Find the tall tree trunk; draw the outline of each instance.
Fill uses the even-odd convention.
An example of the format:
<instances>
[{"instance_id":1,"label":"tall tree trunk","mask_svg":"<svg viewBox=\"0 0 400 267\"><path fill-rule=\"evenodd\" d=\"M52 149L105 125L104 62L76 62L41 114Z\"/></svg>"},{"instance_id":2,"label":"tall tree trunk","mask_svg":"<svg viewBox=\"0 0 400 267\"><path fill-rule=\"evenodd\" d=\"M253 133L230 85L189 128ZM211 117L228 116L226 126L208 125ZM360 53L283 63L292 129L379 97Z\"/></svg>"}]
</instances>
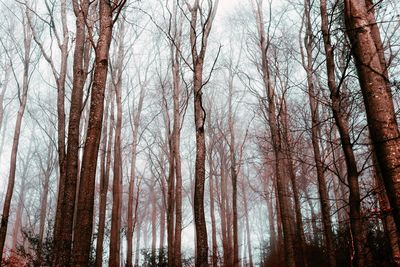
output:
<instances>
[{"instance_id":1,"label":"tall tree trunk","mask_svg":"<svg viewBox=\"0 0 400 267\"><path fill-rule=\"evenodd\" d=\"M40 200L39 227L37 256L41 264L43 261L42 256L43 258L42 251L46 219L48 202L49 187L50 181L50 177L53 171L55 165L53 145L52 140L50 140L48 146L48 150L46 158L47 162L45 167L40 159L41 169L43 177L41 181L42 189Z\"/></svg>"},{"instance_id":2,"label":"tall tree trunk","mask_svg":"<svg viewBox=\"0 0 400 267\"><path fill-rule=\"evenodd\" d=\"M110 249L109 266L120 266L120 242L121 215L122 201L121 203L122 193L122 153L121 142L122 120L122 74L123 68L124 46L124 36L125 32L124 27L124 22L121 21L119 30L118 47L117 58L113 75L113 86L115 90L117 109L117 116L115 134L114 149L113 194L111 229L110 244Z\"/></svg>"},{"instance_id":3,"label":"tall tree trunk","mask_svg":"<svg viewBox=\"0 0 400 267\"><path fill-rule=\"evenodd\" d=\"M291 139L289 127L287 106L286 104L286 100L283 95L281 103L282 107L281 110L282 115L281 117L282 121L283 131L282 129L287 159L286 158L287 165L287 169L290 180L292 187L296 220L295 237L297 245L298 243L297 256L298 262L301 266L306 267L308 266L306 255L306 244L304 230L304 226L301 212L301 208L300 197L298 188L293 160L293 157Z\"/></svg>"},{"instance_id":4,"label":"tall tree trunk","mask_svg":"<svg viewBox=\"0 0 400 267\"><path fill-rule=\"evenodd\" d=\"M141 89L139 94L139 98L138 107L134 116L133 117L133 125L132 134L133 136L131 152L131 164L129 184L128 203L128 210L127 214L128 218L127 241L127 267L131 267L132 265L133 242L134 220L134 201L136 174L136 170L137 148L138 144L139 128L141 115L145 93L145 87L141 85ZM136 208L138 205L138 198L136 201Z\"/></svg>"},{"instance_id":5,"label":"tall tree trunk","mask_svg":"<svg viewBox=\"0 0 400 267\"><path fill-rule=\"evenodd\" d=\"M95 266L100 267L103 265L103 253L104 239L106 218L107 196L109 184L110 171L111 163L111 150L113 145L114 125L114 90L111 90L111 84L110 86L108 98L106 102L106 107L104 115L104 121L102 137L103 138L101 148L102 146L101 152L102 150L100 169L100 185L99 208L99 220L97 236L96 245L96 253ZM110 118L108 135L107 133L108 121L108 117ZM109 116L107 112L111 112ZM110 107L111 102L111 109Z\"/></svg>"},{"instance_id":6,"label":"tall tree trunk","mask_svg":"<svg viewBox=\"0 0 400 267\"><path fill-rule=\"evenodd\" d=\"M350 136L349 125L346 112L347 108L342 106L345 101L341 101L340 88L336 86L335 73L334 52L331 44L329 28L329 23L326 0L322 0L320 5L321 15L321 21L324 45L326 56L326 63L328 79L328 85L332 102L332 110L337 127L339 131L341 141L341 145L343 149L347 171L347 177L349 188L350 220L350 224L354 243L355 254L354 261L354 265L362 267L366 266L365 249L365 234L363 230L361 211L361 202L358 178L359 174Z\"/></svg>"},{"instance_id":7,"label":"tall tree trunk","mask_svg":"<svg viewBox=\"0 0 400 267\"><path fill-rule=\"evenodd\" d=\"M166 133L167 131L167 136L169 152L168 158L169 170L167 184L167 237L168 249L167 253L168 263L168 267L173 267L175 263L174 255L175 241L174 235L175 233L175 218L174 214L175 208L175 167L174 150L174 146L173 144L174 140L169 126L167 126ZM167 123L169 124L169 119Z\"/></svg>"},{"instance_id":8,"label":"tall tree trunk","mask_svg":"<svg viewBox=\"0 0 400 267\"><path fill-rule=\"evenodd\" d=\"M174 267L178 267L182 266L181 244L182 220L182 174L181 167L180 144L181 121L180 108L181 81L180 77L181 63L181 56L182 20L182 16L178 16L178 7L176 2L174 1L172 18L173 40L170 44L172 69L173 91L173 111L172 148L175 172L175 188L174 192L175 194L174 199L175 201L174 205L175 211L175 225L173 243L174 246L173 251L173 259L172 263Z\"/></svg>"},{"instance_id":9,"label":"tall tree trunk","mask_svg":"<svg viewBox=\"0 0 400 267\"><path fill-rule=\"evenodd\" d=\"M56 78L57 90L57 136L58 154L59 174L59 178L56 213L55 219L53 236L61 237L60 233L62 227L61 225L63 220L62 213L62 206L65 188L66 176L66 150L65 139L66 135L65 130L65 84L67 72L69 37L69 33L67 23L67 14L66 0L61 1L61 17L63 32L63 42L61 46L61 62L60 75ZM59 252L57 241L55 238L54 245L54 253L55 255Z\"/></svg>"},{"instance_id":10,"label":"tall tree trunk","mask_svg":"<svg viewBox=\"0 0 400 267\"><path fill-rule=\"evenodd\" d=\"M157 229L157 202L156 193L154 189L155 185L152 187L151 198L151 234L152 238L151 245L151 258L153 262L153 264L155 264L156 258L156 249Z\"/></svg>"},{"instance_id":11,"label":"tall tree trunk","mask_svg":"<svg viewBox=\"0 0 400 267\"><path fill-rule=\"evenodd\" d=\"M219 149L220 162L220 166L221 184L216 188L220 187L221 189L219 206L220 206L221 229L222 242L223 252L223 266L229 266L229 259L230 255L229 250L228 235L227 214L226 204L227 202L227 179L226 175L225 168L226 161L224 148L221 143Z\"/></svg>"},{"instance_id":12,"label":"tall tree trunk","mask_svg":"<svg viewBox=\"0 0 400 267\"><path fill-rule=\"evenodd\" d=\"M27 24L24 24L24 46L23 69L23 79L22 88L18 88L21 98L15 125L11 153L9 173L8 180L8 184L6 194L3 206L3 209L0 226L0 259L2 259L4 246L5 244L7 233L8 221L10 213L11 202L14 189L15 180L16 172L16 165L18 149L23 116L24 114L27 101L29 84L29 72L31 53L31 48L32 34Z\"/></svg>"},{"instance_id":13,"label":"tall tree trunk","mask_svg":"<svg viewBox=\"0 0 400 267\"><path fill-rule=\"evenodd\" d=\"M387 68L382 42L380 36L378 25L375 19L373 2L369 0L345 0L345 5L344 9L346 26L347 33L351 43L352 51L356 66L367 115L368 126L374 149L376 153L379 165L390 204L392 209L392 214L396 225L398 236L400 233L400 133L395 114Z\"/></svg>"},{"instance_id":14,"label":"tall tree trunk","mask_svg":"<svg viewBox=\"0 0 400 267\"><path fill-rule=\"evenodd\" d=\"M208 154L209 176L209 186L210 208L211 227L212 237L212 267L217 267L218 265L218 250L217 239L216 228L215 209L214 204L215 206L214 193L214 175L215 171L213 161L214 142L213 137L212 135L210 138ZM211 121L211 117L209 114L208 119L208 128L212 130Z\"/></svg>"},{"instance_id":15,"label":"tall tree trunk","mask_svg":"<svg viewBox=\"0 0 400 267\"><path fill-rule=\"evenodd\" d=\"M136 249L135 262L134 266L137 267L139 267L140 249L141 231L141 226L142 222L141 220L137 219L137 223L136 238Z\"/></svg>"},{"instance_id":16,"label":"tall tree trunk","mask_svg":"<svg viewBox=\"0 0 400 267\"><path fill-rule=\"evenodd\" d=\"M98 153L101 133L104 104L104 94L108 68L108 57L112 34L112 28L113 27L111 2L104 0L100 0L99 15L100 24L99 33L99 37L95 51L96 53L94 75L90 107L89 120L82 162L81 175L81 180L79 188L79 205L77 208L77 219L76 228L74 232L73 266L88 266L89 260L93 222L93 212L95 181Z\"/></svg>"},{"instance_id":17,"label":"tall tree trunk","mask_svg":"<svg viewBox=\"0 0 400 267\"><path fill-rule=\"evenodd\" d=\"M193 81L194 111L194 116L196 135L196 152L195 169L194 204L194 217L196 237L196 267L203 267L208 266L208 245L204 206L205 167L206 152L205 137L205 122L206 114L202 102L202 90L204 85L203 80L203 71L208 39L215 16L219 1L217 0L213 3L209 1L207 20L203 21L203 18L198 20L198 15L202 16L203 11L199 0L195 0L192 7L188 4L191 15L190 26L190 40L192 61ZM201 38L197 32L199 20L201 25ZM199 38L201 41L200 50L198 50L198 44Z\"/></svg>"},{"instance_id":18,"label":"tall tree trunk","mask_svg":"<svg viewBox=\"0 0 400 267\"><path fill-rule=\"evenodd\" d=\"M269 229L270 239L270 244L272 251L277 252L278 250L278 243L276 231L275 226L273 203L273 193L268 190L267 191L266 195L266 199L268 218ZM273 190L274 187L272 185L271 189ZM267 181L264 182L267 183Z\"/></svg>"},{"instance_id":19,"label":"tall tree trunk","mask_svg":"<svg viewBox=\"0 0 400 267\"><path fill-rule=\"evenodd\" d=\"M331 219L329 196L324 169L324 165L320 149L320 145L319 141L320 137L320 118L319 118L317 94L315 91L315 82L313 77L314 73L312 48L314 44L312 30L310 13L311 7L309 0L304 0L304 12L306 33L304 39L304 43L306 54L305 56L302 48L302 56L303 66L307 75L307 85L310 109L311 111L311 137L317 174L318 184L318 192L319 192L323 226L324 228L325 244L328 255L328 263L330 267L336 266L336 259Z\"/></svg>"},{"instance_id":20,"label":"tall tree trunk","mask_svg":"<svg viewBox=\"0 0 400 267\"><path fill-rule=\"evenodd\" d=\"M244 184L242 184L242 190L243 200L245 221L247 246L249 261L249 267L253 267L252 247L251 242L250 228L249 217L248 205L247 194L246 195Z\"/></svg>"},{"instance_id":21,"label":"tall tree trunk","mask_svg":"<svg viewBox=\"0 0 400 267\"><path fill-rule=\"evenodd\" d=\"M275 160L275 166L276 188L279 200L279 206L283 232L284 246L286 258L286 264L288 267L292 267L296 266L295 257L295 250L293 237L291 232L292 232L290 208L288 196L288 190L285 186L288 181L288 177L285 176L284 167L285 156L283 152L282 143L277 120L275 100L275 93L270 76L269 63L268 56L269 40L266 39L264 26L264 22L262 8L262 1L257 3L254 9L258 31L259 45L261 57L261 69L263 77L264 86L266 91L268 105L267 110L271 136Z\"/></svg>"},{"instance_id":22,"label":"tall tree trunk","mask_svg":"<svg viewBox=\"0 0 400 267\"><path fill-rule=\"evenodd\" d=\"M76 18L76 29L75 46L73 68L73 83L71 97L70 114L68 128L67 152L65 158L65 179L64 183L60 180L60 187L59 191L63 193L59 197L58 202L61 202L61 206L57 213L60 217L56 218L56 222L54 230L55 240L55 266L69 266L71 257L73 234L73 228L78 176L79 147L80 135L80 124L82 105L83 89L87 75L83 64L85 45L86 19L89 3L85 0L78 4L78 1L73 1L73 7ZM62 169L59 174L62 174ZM58 138L65 138L60 136Z\"/></svg>"},{"instance_id":23,"label":"tall tree trunk","mask_svg":"<svg viewBox=\"0 0 400 267\"><path fill-rule=\"evenodd\" d=\"M238 267L240 263L239 261L238 228L237 193L237 179L238 173L236 160L234 124L234 117L232 104L233 92L233 74L230 69L229 79L229 83L228 88L229 86L228 107L228 123L230 134L229 150L230 154L230 170L232 186L232 201L233 225L232 223L233 229L233 266Z\"/></svg>"}]
</instances>

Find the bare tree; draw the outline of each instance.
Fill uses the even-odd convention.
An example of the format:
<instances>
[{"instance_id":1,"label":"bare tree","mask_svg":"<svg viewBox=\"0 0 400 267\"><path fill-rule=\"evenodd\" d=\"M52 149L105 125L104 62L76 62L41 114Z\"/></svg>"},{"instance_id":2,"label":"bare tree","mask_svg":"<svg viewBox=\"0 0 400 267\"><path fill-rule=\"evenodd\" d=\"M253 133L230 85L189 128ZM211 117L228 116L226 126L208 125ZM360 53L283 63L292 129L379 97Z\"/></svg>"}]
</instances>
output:
<instances>
[{"instance_id":1,"label":"bare tree","mask_svg":"<svg viewBox=\"0 0 400 267\"><path fill-rule=\"evenodd\" d=\"M306 71L307 79L307 87L309 102L311 113L311 138L313 149L318 181L318 189L324 230L325 244L327 250L329 262L329 266L333 267L336 266L336 260L332 227L329 194L324 168L324 164L319 141L321 137L320 117L319 112L318 94L315 87L316 82L314 77L313 54L313 49L314 43L312 30L311 11L311 6L310 1L306 0L304 3L304 21L306 34L304 38L305 56L302 47L302 56L303 66Z\"/></svg>"},{"instance_id":2,"label":"bare tree","mask_svg":"<svg viewBox=\"0 0 400 267\"><path fill-rule=\"evenodd\" d=\"M276 108L276 103L275 92L270 75L270 69L268 55L270 44L270 37L266 34L264 24L262 0L260 1L252 2L254 12L256 19L258 34L258 41L261 57L261 62L260 71L262 74L263 81L266 92L268 105L267 110L270 130L273 147L275 164L276 189L279 200L279 208L284 236L284 247L286 254L286 265L289 267L296 266L295 259L295 253L294 242L292 232L290 209L288 197L288 189L284 185L287 181L284 171L284 165L285 157L277 119Z\"/></svg>"},{"instance_id":3,"label":"bare tree","mask_svg":"<svg viewBox=\"0 0 400 267\"><path fill-rule=\"evenodd\" d=\"M23 40L24 52L22 60L23 60L23 69L22 86L17 80L18 98L20 104L19 107L15 125L12 145L7 190L4 202L0 228L0 259L2 259L5 242L7 234L8 222L10 214L10 207L14 189L16 170L16 164L19 145L19 141L21 132L22 120L24 115L27 102L29 85L30 65L32 54L31 55L32 33L26 21L26 17L27 9L25 9L25 16L23 16L23 34L24 38Z\"/></svg>"},{"instance_id":4,"label":"bare tree","mask_svg":"<svg viewBox=\"0 0 400 267\"><path fill-rule=\"evenodd\" d=\"M74 233L73 262L73 266L88 266L91 244L94 196L95 180L98 154L102 125L104 106L104 94L108 70L108 57L111 40L112 38L113 20L118 18L119 13L126 1L117 2L112 4L105 0L99 0L99 35L95 49L95 65L92 90L91 94L89 118L81 169L81 181L79 185L77 215L77 220ZM118 12L114 18L114 12Z\"/></svg>"},{"instance_id":5,"label":"bare tree","mask_svg":"<svg viewBox=\"0 0 400 267\"><path fill-rule=\"evenodd\" d=\"M203 75L208 38L210 33L217 9L219 1L207 1L207 17L203 19L204 8L199 0L195 0L192 5L187 3L191 15L190 26L190 44L191 48L193 81L195 125L196 133L196 152L195 175L194 210L194 214L196 233L196 266L200 267L204 266L208 266L208 249L207 232L205 219L204 202L205 172L205 160L206 154L204 125L206 116L202 101L202 97L204 84ZM200 21L200 32L198 32L199 26Z\"/></svg>"}]
</instances>

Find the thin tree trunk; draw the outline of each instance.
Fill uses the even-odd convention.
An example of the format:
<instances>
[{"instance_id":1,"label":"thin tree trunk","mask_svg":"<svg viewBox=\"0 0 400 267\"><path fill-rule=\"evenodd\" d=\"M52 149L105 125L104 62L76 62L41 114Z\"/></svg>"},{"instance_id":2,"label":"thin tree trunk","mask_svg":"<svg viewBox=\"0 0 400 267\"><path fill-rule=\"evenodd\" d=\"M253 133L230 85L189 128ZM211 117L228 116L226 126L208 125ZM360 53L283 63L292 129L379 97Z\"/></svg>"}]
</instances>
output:
<instances>
[{"instance_id":1,"label":"thin tree trunk","mask_svg":"<svg viewBox=\"0 0 400 267\"><path fill-rule=\"evenodd\" d=\"M140 249L141 231L141 220L137 220L136 240L136 249L135 262L134 266L137 267L139 267Z\"/></svg>"},{"instance_id":2,"label":"thin tree trunk","mask_svg":"<svg viewBox=\"0 0 400 267\"><path fill-rule=\"evenodd\" d=\"M282 110L282 119L283 133L284 143L286 147L287 160L287 167L288 175L290 179L292 187L293 195L295 210L296 221L295 238L298 245L297 253L298 263L304 267L308 266L306 255L306 244L304 232L304 226L301 211L301 207L300 198L295 172L292 155L291 138L289 131L288 113L287 110L286 99L283 97L281 105L283 105Z\"/></svg>"},{"instance_id":3,"label":"thin tree trunk","mask_svg":"<svg viewBox=\"0 0 400 267\"><path fill-rule=\"evenodd\" d=\"M14 189L16 170L16 165L18 149L23 116L24 114L27 101L29 84L29 72L31 52L31 48L32 34L28 26L24 24L24 47L23 70L23 79L22 88L18 88L18 91L22 89L20 101L20 105L18 111L14 132L12 147L11 151L10 166L8 180L8 184L5 199L4 201L0 227L0 259L2 259L4 246L5 244L7 233L8 221L10 213L11 202Z\"/></svg>"},{"instance_id":4,"label":"thin tree trunk","mask_svg":"<svg viewBox=\"0 0 400 267\"><path fill-rule=\"evenodd\" d=\"M220 203L220 207L221 229L222 240L223 254L223 266L228 266L229 264L229 255L230 257L229 251L228 236L227 238L228 233L227 218L227 212L226 207L227 199L226 201L227 195L227 178L225 172L225 161L226 163L224 147L221 144L219 149L220 159L220 166L221 184L220 189L221 187ZM219 187L218 185L217 188Z\"/></svg>"},{"instance_id":5,"label":"thin tree trunk","mask_svg":"<svg viewBox=\"0 0 400 267\"><path fill-rule=\"evenodd\" d=\"M209 176L209 186L210 208L211 227L212 237L212 267L217 267L218 265L218 248L217 241L216 228L215 209L214 204L215 206L214 193L214 178L213 180L215 169L214 171L213 156L212 158L214 147L214 139L213 141L211 136L210 140L208 154ZM211 123L211 118L209 114L208 121L208 128L212 130Z\"/></svg>"},{"instance_id":6,"label":"thin tree trunk","mask_svg":"<svg viewBox=\"0 0 400 267\"><path fill-rule=\"evenodd\" d=\"M246 225L245 224L246 230L247 247L249 259L249 267L253 267L252 249L251 240L250 230L249 215L247 197L247 195L245 191L244 185L242 185L242 191L245 217L245 221Z\"/></svg>"},{"instance_id":7,"label":"thin tree trunk","mask_svg":"<svg viewBox=\"0 0 400 267\"><path fill-rule=\"evenodd\" d=\"M2 154L4 141L5 135L5 127L3 130L4 116L5 107L4 104L4 99L6 91L8 88L8 84L10 80L11 68L11 64L8 64L5 69L4 74L4 76L2 84L0 86L2 88L0 94L0 134L3 129L1 144L0 145L0 157Z\"/></svg>"},{"instance_id":8,"label":"thin tree trunk","mask_svg":"<svg viewBox=\"0 0 400 267\"><path fill-rule=\"evenodd\" d=\"M37 251L38 255L37 256L41 265L43 263L43 259L42 250L43 246L46 217L47 213L48 199L50 179L53 169L55 165L53 146L52 140L51 139L48 145L47 162L47 167L43 166L41 161L41 169L43 173L42 184L42 188L40 204L39 223L38 246Z\"/></svg>"},{"instance_id":9,"label":"thin tree trunk","mask_svg":"<svg viewBox=\"0 0 400 267\"><path fill-rule=\"evenodd\" d=\"M275 92L270 78L269 65L269 61L267 57L269 39L268 41L265 36L264 22L262 8L262 1L257 3L257 5L254 9L258 31L259 45L261 56L261 68L263 81L267 96L268 106L267 110L271 136L273 146L275 161L275 166L276 188L279 200L279 206L282 225L286 263L287 267L292 267L296 266L295 257L295 252L293 236L292 237L290 208L288 200L288 190L285 186L288 181L283 170L285 166L283 166L285 158L282 146L282 142L279 131L276 112L275 97Z\"/></svg>"},{"instance_id":10,"label":"thin tree trunk","mask_svg":"<svg viewBox=\"0 0 400 267\"><path fill-rule=\"evenodd\" d=\"M232 199L233 225L232 223L233 229L233 237L232 235L233 241L233 266L238 267L240 263L239 261L238 228L237 193L237 178L238 174L236 162L235 140L234 117L232 104L233 92L233 75L230 70L229 81L229 93L228 100L229 98L228 111L228 122L230 134L229 150L230 154L230 170L232 186Z\"/></svg>"},{"instance_id":11,"label":"thin tree trunk","mask_svg":"<svg viewBox=\"0 0 400 267\"><path fill-rule=\"evenodd\" d=\"M328 263L330 267L336 266L336 259L333 235L331 222L331 218L329 196L324 169L324 165L320 149L320 145L319 141L320 137L320 124L317 95L315 91L315 82L313 78L314 73L312 49L313 47L313 38L310 11L311 8L309 0L304 0L304 9L306 33L304 40L306 55L304 55L302 48L302 56L303 66L306 71L309 102L311 113L311 136L318 181L318 192L319 192L323 226L324 228L325 244L328 257Z\"/></svg>"},{"instance_id":12,"label":"thin tree trunk","mask_svg":"<svg viewBox=\"0 0 400 267\"><path fill-rule=\"evenodd\" d=\"M61 227L63 219L62 214L62 205L64 196L66 177L66 145L65 139L66 135L65 130L65 84L67 72L68 56L69 34L67 23L67 14L66 0L61 1L61 17L63 32L63 42L61 46L61 62L60 75L56 78L57 90L57 137L58 153L59 175L59 181L57 199L57 204L53 236L60 237ZM59 250L58 244L56 239L54 239L54 253L56 256Z\"/></svg>"},{"instance_id":13,"label":"thin tree trunk","mask_svg":"<svg viewBox=\"0 0 400 267\"><path fill-rule=\"evenodd\" d=\"M122 154L121 142L122 120L122 74L123 68L124 46L124 24L123 20L120 24L119 33L117 59L115 69L113 75L113 86L115 90L117 111L117 116L115 134L114 148L113 195L113 197L111 227L110 244L110 249L109 266L120 266L120 239L121 217L121 210L122 204L121 200L122 194Z\"/></svg>"},{"instance_id":14,"label":"thin tree trunk","mask_svg":"<svg viewBox=\"0 0 400 267\"><path fill-rule=\"evenodd\" d=\"M133 121L132 136L133 134L131 153L131 164L129 184L128 203L128 210L127 214L128 218L127 241L127 267L131 267L132 265L133 242L134 220L134 201L136 172L136 167L137 151L139 131L140 121L144 98L145 96L145 88L142 84L140 89L138 106L135 114L133 117ZM138 202L138 198L136 201Z\"/></svg>"},{"instance_id":15,"label":"thin tree trunk","mask_svg":"<svg viewBox=\"0 0 400 267\"><path fill-rule=\"evenodd\" d=\"M365 243L366 239L363 229L361 213L361 202L359 185L358 180L359 174L350 136L349 125L345 112L347 108L342 106L344 101L341 100L340 91L336 84L335 73L334 52L331 43L329 29L329 23L326 0L322 0L320 5L323 37L326 56L326 62L328 78L328 85L332 102L332 110L337 127L339 131L341 141L341 145L343 149L347 171L347 178L349 186L350 221L350 223L354 244L355 253L354 264L361 267L366 266Z\"/></svg>"},{"instance_id":16,"label":"thin tree trunk","mask_svg":"<svg viewBox=\"0 0 400 267\"><path fill-rule=\"evenodd\" d=\"M173 111L172 150L175 172L175 186L174 195L175 220L173 242L173 259L171 262L174 267L178 267L182 266L181 244L182 220L182 174L181 167L180 144L181 121L180 108L181 80L180 81L181 60L181 56L180 52L181 48L182 28L182 18L177 15L178 8L177 3L174 2L173 7L172 21L173 35L174 40L170 43L172 69L173 91Z\"/></svg>"},{"instance_id":17,"label":"thin tree trunk","mask_svg":"<svg viewBox=\"0 0 400 267\"><path fill-rule=\"evenodd\" d=\"M378 26L375 19L373 2L369 0L345 0L345 5L344 9L346 26L347 33L351 43L352 51L356 66L367 115L368 126L374 149L376 153L379 165L397 229L397 234L400 235L400 133L395 114L390 85L383 47Z\"/></svg>"},{"instance_id":18,"label":"thin tree trunk","mask_svg":"<svg viewBox=\"0 0 400 267\"><path fill-rule=\"evenodd\" d=\"M152 237L151 248L151 253L152 257L151 257L155 264L156 258L156 249L157 229L157 204L156 193L153 186L151 194L151 204L152 208L151 213L151 233Z\"/></svg>"}]
</instances>

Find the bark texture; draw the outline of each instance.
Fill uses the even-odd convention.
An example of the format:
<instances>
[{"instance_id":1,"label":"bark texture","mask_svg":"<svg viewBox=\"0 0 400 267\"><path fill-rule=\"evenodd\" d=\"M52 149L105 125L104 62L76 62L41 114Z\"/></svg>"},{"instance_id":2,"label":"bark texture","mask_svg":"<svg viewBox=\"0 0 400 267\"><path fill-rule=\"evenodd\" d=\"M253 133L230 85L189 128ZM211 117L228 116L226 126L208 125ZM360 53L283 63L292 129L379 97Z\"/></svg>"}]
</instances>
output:
<instances>
[{"instance_id":1,"label":"bark texture","mask_svg":"<svg viewBox=\"0 0 400 267\"><path fill-rule=\"evenodd\" d=\"M99 12L100 28L99 37L95 51L96 56L92 91L91 93L89 119L82 162L81 175L81 179L79 189L76 226L74 233L73 262L73 266L88 266L91 246L91 242L93 223L93 212L95 181L98 153L100 142L104 105L104 94L108 69L108 57L112 34L113 23L112 18L112 11L111 2L104 0L100 0L99 5Z\"/></svg>"},{"instance_id":2,"label":"bark texture","mask_svg":"<svg viewBox=\"0 0 400 267\"><path fill-rule=\"evenodd\" d=\"M395 221L398 235L400 232L400 134L395 114L385 57L378 26L375 19L373 2L369 0L344 0L345 6L344 12L345 14L346 30L351 44L353 57L354 57L366 111L369 130L373 146L375 151L385 187L392 210L392 214Z\"/></svg>"}]
</instances>

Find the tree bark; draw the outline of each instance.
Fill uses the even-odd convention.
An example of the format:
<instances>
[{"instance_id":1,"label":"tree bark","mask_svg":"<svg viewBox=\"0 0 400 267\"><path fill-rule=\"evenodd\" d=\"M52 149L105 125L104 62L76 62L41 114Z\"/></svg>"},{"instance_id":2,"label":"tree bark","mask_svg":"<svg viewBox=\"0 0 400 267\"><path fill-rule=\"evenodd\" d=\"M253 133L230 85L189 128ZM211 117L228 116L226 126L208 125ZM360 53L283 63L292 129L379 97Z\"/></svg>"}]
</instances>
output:
<instances>
[{"instance_id":1,"label":"tree bark","mask_svg":"<svg viewBox=\"0 0 400 267\"><path fill-rule=\"evenodd\" d=\"M397 233L400 234L400 133L395 114L384 51L380 36L379 29L374 16L374 6L371 0L345 0L345 5L344 9L346 26L346 30L351 44L353 57L354 57L366 111L369 130L373 146L376 153L379 165L397 229Z\"/></svg>"},{"instance_id":2,"label":"tree bark","mask_svg":"<svg viewBox=\"0 0 400 267\"><path fill-rule=\"evenodd\" d=\"M377 193L380 209L381 219L386 236L388 241L390 245L392 257L392 264L395 266L400 266L400 240L396 230L396 226L394 222L394 218L392 217L390 204L387 196L385 190L383 183L383 178L380 172L375 153L373 151L372 158L374 165L373 173L375 180L376 188L375 192Z\"/></svg>"},{"instance_id":3,"label":"tree bark","mask_svg":"<svg viewBox=\"0 0 400 267\"><path fill-rule=\"evenodd\" d=\"M78 174L80 130L80 124L82 105L83 89L87 75L83 64L85 45L86 19L89 3L85 0L80 3L73 1L73 7L76 18L76 32L73 71L73 86L71 96L70 114L68 128L67 152L65 155L65 178L62 182L62 175L63 170L60 169L60 193L58 201L58 207L54 231L55 239L55 266L69 266L71 257L73 234L73 227L77 188ZM64 96L59 95L59 102L64 101ZM63 114L64 110L58 112L60 117ZM59 138L64 138L66 137L60 135Z\"/></svg>"},{"instance_id":4,"label":"tree bark","mask_svg":"<svg viewBox=\"0 0 400 267\"><path fill-rule=\"evenodd\" d=\"M98 214L99 220L96 244L96 253L95 266L100 267L103 265L103 250L104 242L105 224L106 218L107 196L109 188L109 182L111 162L111 150L113 145L114 125L114 92L115 91L111 90L111 85L108 87L110 88L108 97L106 101L106 106L104 116L104 121L102 137L103 138L101 148L100 178L100 187L99 206L99 210ZM109 125L109 131L107 131L108 123ZM109 124L108 121L109 116L110 117ZM110 115L107 115L109 111ZM110 107L111 102L111 109Z\"/></svg>"},{"instance_id":5,"label":"tree bark","mask_svg":"<svg viewBox=\"0 0 400 267\"><path fill-rule=\"evenodd\" d=\"M203 69L208 39L215 16L219 1L217 0L213 3L209 0L208 12L208 16L201 26L201 46L199 52L197 47L199 38L197 31L198 27L198 15L203 14L199 0L195 0L193 6L188 6L191 13L190 28L190 39L192 60L194 104L194 116L196 135L196 151L195 170L194 203L194 216L196 235L196 267L203 267L208 266L208 247L206 223L205 219L204 204L205 169L206 150L205 139L205 122L206 114L202 102L202 90L204 85L203 80Z\"/></svg>"},{"instance_id":6,"label":"tree bark","mask_svg":"<svg viewBox=\"0 0 400 267\"><path fill-rule=\"evenodd\" d=\"M98 154L101 133L104 104L104 94L108 68L108 56L112 35L112 28L113 24L111 3L105 0L100 0L99 5L100 32L95 51L96 52L94 76L91 98L88 128L82 162L81 175L81 180L79 188L79 205L77 208L77 219L76 228L74 232L73 266L88 266L89 260L93 222L93 212L95 180Z\"/></svg>"}]
</instances>

